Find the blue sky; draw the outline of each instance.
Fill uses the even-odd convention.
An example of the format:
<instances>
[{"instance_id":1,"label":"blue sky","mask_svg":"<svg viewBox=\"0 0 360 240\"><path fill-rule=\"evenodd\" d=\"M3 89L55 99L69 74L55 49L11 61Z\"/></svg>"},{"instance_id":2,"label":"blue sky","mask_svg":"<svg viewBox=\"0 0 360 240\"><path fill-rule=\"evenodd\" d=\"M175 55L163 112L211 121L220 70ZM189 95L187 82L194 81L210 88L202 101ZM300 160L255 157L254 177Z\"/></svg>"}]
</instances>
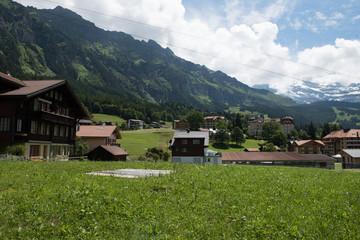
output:
<instances>
[{"instance_id":1,"label":"blue sky","mask_svg":"<svg viewBox=\"0 0 360 240\"><path fill-rule=\"evenodd\" d=\"M305 81L324 86L328 84L339 84L345 87L353 83L360 83L360 0L324 0L320 1L312 0L185 0L106 0L87 0L85 5L83 0L17 0L17 2L39 8L53 8L60 5L76 12L86 19L107 30L121 31L132 35L136 38L145 40L153 39L162 46L171 48L176 55L195 63L204 65L213 70L220 70L250 86L264 85L274 89L281 94L291 96L291 89L295 86L303 86Z\"/></svg>"},{"instance_id":2,"label":"blue sky","mask_svg":"<svg viewBox=\"0 0 360 240\"><path fill-rule=\"evenodd\" d=\"M294 51L303 50L307 48L322 46L328 44L333 44L337 38L343 38L351 40L360 39L360 1L348 0L343 1L331 0L313 1L315 0L291 1L245 0L241 1L209 0L211 1L199 0L182 0L184 6L185 6L187 18L205 18L217 16L220 20L218 24L229 27L233 24L243 24L260 23L259 19L254 17L252 20L245 20L245 16L253 12L263 13L273 4L278 5L278 8L285 8L282 14L276 14L263 18L278 25L280 30L278 35L277 42L284 46L287 46ZM244 16L239 16L233 21L227 21L228 12L225 7L232 2L236 12L237 7Z\"/></svg>"}]
</instances>

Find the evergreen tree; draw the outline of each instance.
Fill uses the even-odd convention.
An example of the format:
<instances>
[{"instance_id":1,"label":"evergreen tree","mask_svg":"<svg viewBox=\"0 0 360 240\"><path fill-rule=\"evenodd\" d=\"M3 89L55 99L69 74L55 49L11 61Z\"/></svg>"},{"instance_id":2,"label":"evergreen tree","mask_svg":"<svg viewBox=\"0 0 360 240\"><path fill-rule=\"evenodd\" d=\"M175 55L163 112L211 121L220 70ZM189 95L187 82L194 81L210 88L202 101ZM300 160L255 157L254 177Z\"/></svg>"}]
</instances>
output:
<instances>
[{"instance_id":1,"label":"evergreen tree","mask_svg":"<svg viewBox=\"0 0 360 240\"><path fill-rule=\"evenodd\" d=\"M201 112L195 111L197 110L193 110L189 112L186 118L186 119L188 122L190 130L198 130L204 122L204 118Z\"/></svg>"},{"instance_id":2,"label":"evergreen tree","mask_svg":"<svg viewBox=\"0 0 360 240\"><path fill-rule=\"evenodd\" d=\"M310 125L308 129L308 133L310 137L310 139L315 140L316 138L316 129L312 121L311 121Z\"/></svg>"},{"instance_id":3,"label":"evergreen tree","mask_svg":"<svg viewBox=\"0 0 360 240\"><path fill-rule=\"evenodd\" d=\"M244 135L243 131L239 128L241 127L236 126L231 133L231 140L237 144L237 145L241 144L240 145L246 141Z\"/></svg>"}]
</instances>

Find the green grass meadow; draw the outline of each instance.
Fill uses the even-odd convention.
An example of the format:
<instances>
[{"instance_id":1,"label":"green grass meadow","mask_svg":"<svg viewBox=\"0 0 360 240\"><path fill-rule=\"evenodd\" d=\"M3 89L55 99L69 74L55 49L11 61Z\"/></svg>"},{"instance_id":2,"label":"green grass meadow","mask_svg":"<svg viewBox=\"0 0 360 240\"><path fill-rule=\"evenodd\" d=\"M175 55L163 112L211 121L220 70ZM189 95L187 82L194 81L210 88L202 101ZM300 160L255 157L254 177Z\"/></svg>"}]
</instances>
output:
<instances>
[{"instance_id":1,"label":"green grass meadow","mask_svg":"<svg viewBox=\"0 0 360 240\"><path fill-rule=\"evenodd\" d=\"M360 173L307 168L226 165L202 165L138 162L0 162L0 239L185 239L360 239ZM174 170L173 174L164 176L132 179L86 175L87 171L114 170L123 168L161 169Z\"/></svg>"},{"instance_id":2,"label":"green grass meadow","mask_svg":"<svg viewBox=\"0 0 360 240\"><path fill-rule=\"evenodd\" d=\"M217 147L213 140L210 143L210 147L209 145L208 149L216 151L225 152L245 152L243 151L247 148L257 148L261 147L257 144L263 142L260 140L247 139L245 140L247 141L240 146L235 144L237 143L233 142L230 142L228 146L226 148L222 147Z\"/></svg>"},{"instance_id":3,"label":"green grass meadow","mask_svg":"<svg viewBox=\"0 0 360 240\"><path fill-rule=\"evenodd\" d=\"M121 147L125 149L129 153L129 157L137 157L141 155L145 155L145 148L159 147L165 150L169 147L169 140L173 139L174 130L170 129L144 129L146 130L121 131L122 139L117 142L121 142Z\"/></svg>"},{"instance_id":4,"label":"green grass meadow","mask_svg":"<svg viewBox=\"0 0 360 240\"><path fill-rule=\"evenodd\" d=\"M114 115L100 114L93 114L93 120L97 122L102 121L107 121L111 122L115 125L117 122L119 126L124 122L126 122L127 121L119 117Z\"/></svg>"}]
</instances>

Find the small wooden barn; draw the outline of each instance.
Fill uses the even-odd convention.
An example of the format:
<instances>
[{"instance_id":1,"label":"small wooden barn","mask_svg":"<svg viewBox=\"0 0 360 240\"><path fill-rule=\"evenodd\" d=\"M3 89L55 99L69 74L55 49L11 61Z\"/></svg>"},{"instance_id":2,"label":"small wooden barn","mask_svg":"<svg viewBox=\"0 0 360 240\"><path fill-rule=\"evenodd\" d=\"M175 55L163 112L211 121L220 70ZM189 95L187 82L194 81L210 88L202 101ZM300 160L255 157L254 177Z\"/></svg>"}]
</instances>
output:
<instances>
[{"instance_id":1,"label":"small wooden barn","mask_svg":"<svg viewBox=\"0 0 360 240\"><path fill-rule=\"evenodd\" d=\"M88 154L88 158L91 160L102 161L126 161L126 159L129 154L123 149L115 145L100 145Z\"/></svg>"}]
</instances>

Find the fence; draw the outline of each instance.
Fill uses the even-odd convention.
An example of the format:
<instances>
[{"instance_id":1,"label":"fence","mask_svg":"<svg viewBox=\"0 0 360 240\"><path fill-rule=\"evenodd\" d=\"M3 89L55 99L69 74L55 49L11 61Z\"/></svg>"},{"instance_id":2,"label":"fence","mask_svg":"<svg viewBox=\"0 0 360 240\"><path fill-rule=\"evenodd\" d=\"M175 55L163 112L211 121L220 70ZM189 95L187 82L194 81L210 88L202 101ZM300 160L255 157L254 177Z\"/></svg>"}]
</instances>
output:
<instances>
[{"instance_id":1,"label":"fence","mask_svg":"<svg viewBox=\"0 0 360 240\"><path fill-rule=\"evenodd\" d=\"M29 158L24 156L17 156L5 154L0 154L0 161L79 161L88 160L88 158L87 156L83 156L71 157L65 155L63 156L58 156L54 159L47 159L40 156L33 156Z\"/></svg>"}]
</instances>

